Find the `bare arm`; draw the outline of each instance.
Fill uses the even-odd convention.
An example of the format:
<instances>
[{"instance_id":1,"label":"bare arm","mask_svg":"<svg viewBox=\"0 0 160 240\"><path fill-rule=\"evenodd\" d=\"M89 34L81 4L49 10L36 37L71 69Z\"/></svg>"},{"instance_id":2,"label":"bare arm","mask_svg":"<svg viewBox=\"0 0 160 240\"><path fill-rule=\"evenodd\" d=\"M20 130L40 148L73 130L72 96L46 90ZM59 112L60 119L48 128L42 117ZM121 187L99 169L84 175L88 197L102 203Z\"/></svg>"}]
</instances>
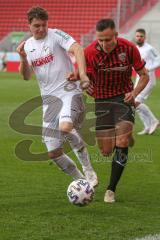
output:
<instances>
[{"instance_id":1,"label":"bare arm","mask_svg":"<svg viewBox=\"0 0 160 240\"><path fill-rule=\"evenodd\" d=\"M133 91L134 97L135 97L144 89L147 84L149 80L149 78L148 71L144 68L142 69L141 70L137 72L140 77L139 81L137 85Z\"/></svg>"},{"instance_id":2,"label":"bare arm","mask_svg":"<svg viewBox=\"0 0 160 240\"><path fill-rule=\"evenodd\" d=\"M144 68L143 68L139 71L137 71L137 72L140 77L139 81L136 87L133 91L126 94L125 93L125 97L124 101L126 102L130 102L132 103L134 102L134 98L144 89L147 84L149 80L148 71Z\"/></svg>"},{"instance_id":3,"label":"bare arm","mask_svg":"<svg viewBox=\"0 0 160 240\"><path fill-rule=\"evenodd\" d=\"M86 73L86 63L85 59L84 52L83 48L77 43L75 43L70 47L69 52L71 52L75 56L78 67L79 77L80 75L81 85L83 89L84 89L88 88L89 84L89 79Z\"/></svg>"},{"instance_id":4,"label":"bare arm","mask_svg":"<svg viewBox=\"0 0 160 240\"><path fill-rule=\"evenodd\" d=\"M27 56L24 49L25 42L23 42L18 46L17 51L19 53L20 57L20 62L19 71L23 77L24 80L28 80L30 79L32 74L32 70L27 60Z\"/></svg>"}]
</instances>

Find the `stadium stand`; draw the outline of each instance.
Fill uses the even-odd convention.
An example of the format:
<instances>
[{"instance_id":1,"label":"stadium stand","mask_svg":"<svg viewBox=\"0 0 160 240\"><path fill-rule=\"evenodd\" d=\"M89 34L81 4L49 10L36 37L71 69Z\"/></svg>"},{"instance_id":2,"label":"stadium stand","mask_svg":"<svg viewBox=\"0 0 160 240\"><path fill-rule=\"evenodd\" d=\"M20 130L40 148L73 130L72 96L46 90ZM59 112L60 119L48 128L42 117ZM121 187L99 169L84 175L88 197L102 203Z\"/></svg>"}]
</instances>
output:
<instances>
[{"instance_id":1,"label":"stadium stand","mask_svg":"<svg viewBox=\"0 0 160 240\"><path fill-rule=\"evenodd\" d=\"M59 1L55 0L23 0L10 0L4 1L0 0L1 17L0 26L0 53L2 57L6 51L7 53L7 71L18 71L19 57L15 54L16 48L20 41L28 38L29 32L26 14L29 9L33 6L37 5L41 6L46 9L49 13L49 27L54 28L58 28L62 30L71 34L77 41L81 43L84 47L94 40L95 34L95 24L100 18L109 17L113 18L117 24L119 29L127 23L127 29L135 22L135 20L132 20L136 13L136 20L141 17L140 10L143 9L143 14L150 8L154 6L158 0L97 0L63 0Z\"/></svg>"},{"instance_id":2,"label":"stadium stand","mask_svg":"<svg viewBox=\"0 0 160 240\"><path fill-rule=\"evenodd\" d=\"M50 27L56 27L68 32L75 37L76 40L80 41L81 36L89 32L94 26L94 25L98 19L109 16L115 18L117 14L117 10L118 0L109 0L111 1L103 0L67 0L56 1L50 0L46 1L42 0L24 0L26 1L18 0L7 0L6 2L0 1L1 16L0 27L0 40L11 31L28 31L26 16L26 11L34 5L39 5L47 9L50 15L50 19L49 24ZM126 19L128 20L134 13L142 7L149 2L156 2L156 0L121 0L120 23L121 25L125 23Z\"/></svg>"},{"instance_id":3,"label":"stadium stand","mask_svg":"<svg viewBox=\"0 0 160 240\"><path fill-rule=\"evenodd\" d=\"M99 1L95 0L91 1L87 0L83 0L79 1L73 0L66 1L66 0L57 1L31 0L24 1L18 0L12 1L14 0L9 0L5 3L0 2L1 15L0 30L0 39L2 38L11 31L28 31L28 28L26 18L26 11L34 5L39 5L45 8L49 11L50 16L49 27L55 27L60 28L73 35L78 40L80 40L80 35L88 32L90 28L92 28L96 21L100 18L107 15L107 12L111 12L116 6L116 0L108 1L104 0L100 0L101 4L99 6Z\"/></svg>"}]
</instances>

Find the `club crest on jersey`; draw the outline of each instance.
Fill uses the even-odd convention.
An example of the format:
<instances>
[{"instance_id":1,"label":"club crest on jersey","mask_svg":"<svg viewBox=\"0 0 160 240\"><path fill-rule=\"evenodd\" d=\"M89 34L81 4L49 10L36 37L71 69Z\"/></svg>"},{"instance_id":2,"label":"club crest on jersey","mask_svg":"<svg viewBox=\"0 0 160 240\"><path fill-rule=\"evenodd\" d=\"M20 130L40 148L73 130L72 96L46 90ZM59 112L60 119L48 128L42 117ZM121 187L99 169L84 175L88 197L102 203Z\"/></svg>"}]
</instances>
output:
<instances>
[{"instance_id":1,"label":"club crest on jersey","mask_svg":"<svg viewBox=\"0 0 160 240\"><path fill-rule=\"evenodd\" d=\"M48 46L44 46L43 49L44 51L49 53L49 49L50 50Z\"/></svg>"},{"instance_id":2,"label":"club crest on jersey","mask_svg":"<svg viewBox=\"0 0 160 240\"><path fill-rule=\"evenodd\" d=\"M125 62L126 58L126 53L121 53L119 54L118 55L119 59L123 62Z\"/></svg>"}]
</instances>

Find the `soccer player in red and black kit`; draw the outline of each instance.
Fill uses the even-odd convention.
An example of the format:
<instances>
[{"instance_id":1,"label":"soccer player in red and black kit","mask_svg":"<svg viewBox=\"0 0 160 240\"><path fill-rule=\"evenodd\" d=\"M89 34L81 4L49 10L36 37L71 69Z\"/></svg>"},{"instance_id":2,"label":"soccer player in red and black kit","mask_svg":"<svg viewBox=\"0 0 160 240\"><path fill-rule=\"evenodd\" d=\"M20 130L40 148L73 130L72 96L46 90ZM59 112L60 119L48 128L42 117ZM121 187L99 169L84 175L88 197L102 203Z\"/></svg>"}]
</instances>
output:
<instances>
[{"instance_id":1,"label":"soccer player in red and black kit","mask_svg":"<svg viewBox=\"0 0 160 240\"><path fill-rule=\"evenodd\" d=\"M101 19L96 26L96 35L97 39L85 49L85 54L87 66L87 72L90 79L90 85L88 89L88 94L95 98L96 128L96 138L101 152L104 156L108 156L114 152L110 181L104 197L104 201L110 203L115 202L115 193L116 187L121 176L128 158L128 152L129 140L132 135L132 132L134 120L134 99L143 89L146 85L148 81L148 73L144 67L145 63L141 58L137 47L132 43L122 38L119 38L116 30L114 21L111 19ZM133 84L131 79L132 71L132 66L141 78L135 89L133 89Z\"/></svg>"}]
</instances>

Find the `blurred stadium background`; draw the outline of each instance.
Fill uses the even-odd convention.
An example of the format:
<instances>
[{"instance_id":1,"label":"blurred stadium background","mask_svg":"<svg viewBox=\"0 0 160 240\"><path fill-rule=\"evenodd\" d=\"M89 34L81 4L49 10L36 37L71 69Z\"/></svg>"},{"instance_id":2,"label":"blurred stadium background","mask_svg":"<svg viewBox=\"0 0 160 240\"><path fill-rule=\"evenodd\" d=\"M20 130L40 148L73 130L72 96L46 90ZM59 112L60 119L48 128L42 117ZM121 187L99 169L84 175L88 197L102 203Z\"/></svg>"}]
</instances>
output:
<instances>
[{"instance_id":1,"label":"blurred stadium background","mask_svg":"<svg viewBox=\"0 0 160 240\"><path fill-rule=\"evenodd\" d=\"M2 69L2 62L6 62L7 71L18 71L18 66L19 58L15 51L18 43L29 36L28 27L26 16L26 12L34 5L39 5L47 9L50 17L49 22L49 27L55 28L59 28L73 35L77 41L81 43L84 47L90 43L94 39L95 31L95 23L101 18L106 17L110 17L114 19L120 34L131 40L133 39L134 31L137 26L146 28L148 41L160 51L160 43L159 45L160 33L159 23L160 15L160 4L158 0L98 0L100 1L94 0L63 0L59 1L51 0L46 1L42 0L9 0L5 2L1 0L0 3L1 14L0 29L0 69Z\"/></svg>"},{"instance_id":2,"label":"blurred stadium background","mask_svg":"<svg viewBox=\"0 0 160 240\"><path fill-rule=\"evenodd\" d=\"M120 34L128 39L133 40L135 29L141 27L146 28L148 41L160 51L160 1L156 0L50 0L0 0L0 74L0 107L1 111L0 120L0 130L1 134L0 145L0 240L98 240L134 240L141 237L147 240L160 240L160 226L160 155L159 151L160 133L159 128L152 136L137 136L136 132L142 129L142 125L137 117L134 133L136 140L136 144L130 151L129 161L117 192L117 201L115 205L106 205L103 200L106 184L110 172L111 158L105 158L101 156L95 143L93 132L89 132L89 122L93 115L93 106L91 98L85 98L89 113L84 124L83 133L86 140L93 164L99 176L100 184L96 191L95 200L86 208L73 207L68 201L66 195L66 189L71 179L58 170L50 161L43 161L46 155L44 155L45 149L42 143L40 134L33 134L25 133L25 126L41 126L41 109L37 108L26 117L23 130L21 128L23 108L14 120L15 127L22 130L18 132L10 127L12 113L22 104L39 95L38 87L34 77L29 83L22 81L18 73L19 57L15 51L18 43L29 36L26 12L34 5L39 5L47 9L49 13L49 27L62 29L75 37L84 47L93 40L95 31L94 27L97 20L104 17L111 17L115 19ZM147 103L160 119L160 81L157 81L157 85ZM29 145L26 141L26 148L19 148L20 158L15 153L16 145L29 139L33 142L30 148L32 155L27 155L26 149ZM70 156L76 161L75 157L71 151ZM157 77L160 75L157 70Z\"/></svg>"}]
</instances>

